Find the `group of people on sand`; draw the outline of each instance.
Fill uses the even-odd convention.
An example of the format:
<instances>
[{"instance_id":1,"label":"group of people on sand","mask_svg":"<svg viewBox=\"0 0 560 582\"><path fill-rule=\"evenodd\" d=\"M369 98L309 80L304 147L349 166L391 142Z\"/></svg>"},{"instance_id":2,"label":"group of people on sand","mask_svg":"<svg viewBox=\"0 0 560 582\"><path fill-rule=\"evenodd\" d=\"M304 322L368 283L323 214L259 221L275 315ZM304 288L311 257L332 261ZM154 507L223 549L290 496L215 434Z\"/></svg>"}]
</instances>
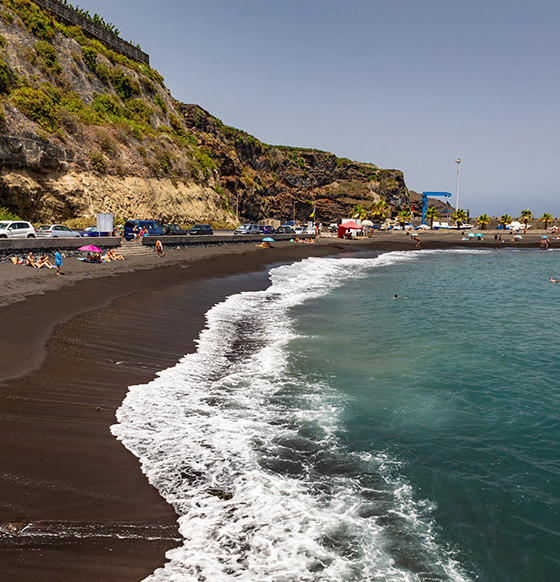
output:
<instances>
[{"instance_id":1,"label":"group of people on sand","mask_svg":"<svg viewBox=\"0 0 560 582\"><path fill-rule=\"evenodd\" d=\"M36 262L31 251L29 252L27 256L25 261L25 265L34 268L39 269L45 267L49 269L56 268L56 275L62 275L60 269L63 263L62 260L62 255L60 249L55 250L55 264L53 265L50 261L47 255L43 253ZM14 257L11 259L13 264L23 264L23 261Z\"/></svg>"},{"instance_id":2,"label":"group of people on sand","mask_svg":"<svg viewBox=\"0 0 560 582\"><path fill-rule=\"evenodd\" d=\"M313 244L315 243L315 240L310 238L307 238L303 239L299 237L294 238L296 239L291 239L290 242L302 243Z\"/></svg>"},{"instance_id":3,"label":"group of people on sand","mask_svg":"<svg viewBox=\"0 0 560 582\"><path fill-rule=\"evenodd\" d=\"M33 268L41 268L45 267L51 269L56 267L51 264L46 254L42 254L36 262L33 256L33 254L30 250L26 258L25 264Z\"/></svg>"},{"instance_id":4,"label":"group of people on sand","mask_svg":"<svg viewBox=\"0 0 560 582\"><path fill-rule=\"evenodd\" d=\"M55 252L54 266L44 252L36 261L31 250L27 255L25 261L12 257L12 263L18 265L24 264L35 269L40 269L44 267L50 269L56 269L56 275L62 275L61 268L63 264L61 251L58 248ZM117 255L114 249L110 249L105 255L101 255L99 252L93 253L88 253L87 257L81 260L90 263L102 263L125 259L123 255Z\"/></svg>"},{"instance_id":5,"label":"group of people on sand","mask_svg":"<svg viewBox=\"0 0 560 582\"><path fill-rule=\"evenodd\" d=\"M114 261L119 260L124 260L124 255L116 255L115 250L111 248L105 255L101 255L100 252L90 253L89 252L84 262L93 263L102 263Z\"/></svg>"}]
</instances>

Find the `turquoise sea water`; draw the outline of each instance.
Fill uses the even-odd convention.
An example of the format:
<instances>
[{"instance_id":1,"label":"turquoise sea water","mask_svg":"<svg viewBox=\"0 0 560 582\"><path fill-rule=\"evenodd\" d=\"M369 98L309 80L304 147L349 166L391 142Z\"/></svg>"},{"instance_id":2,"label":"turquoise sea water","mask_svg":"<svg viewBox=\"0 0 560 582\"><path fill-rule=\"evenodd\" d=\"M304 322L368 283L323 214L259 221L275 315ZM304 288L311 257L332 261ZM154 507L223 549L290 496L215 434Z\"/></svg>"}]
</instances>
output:
<instances>
[{"instance_id":1,"label":"turquoise sea water","mask_svg":"<svg viewBox=\"0 0 560 582\"><path fill-rule=\"evenodd\" d=\"M199 342L198 351L148 385L131 388L113 432L141 459L147 477L178 510L185 544L170 553L168 565L154 574L152 580L375 581L417 580L544 581L560 580L560 383L559 379L560 285L547 282L548 277L560 275L560 253L503 250L495 251L432 251L310 260L273 270L269 290L234 296L208 313L208 325ZM232 495L224 501L214 494L219 490Z\"/></svg>"}]
</instances>

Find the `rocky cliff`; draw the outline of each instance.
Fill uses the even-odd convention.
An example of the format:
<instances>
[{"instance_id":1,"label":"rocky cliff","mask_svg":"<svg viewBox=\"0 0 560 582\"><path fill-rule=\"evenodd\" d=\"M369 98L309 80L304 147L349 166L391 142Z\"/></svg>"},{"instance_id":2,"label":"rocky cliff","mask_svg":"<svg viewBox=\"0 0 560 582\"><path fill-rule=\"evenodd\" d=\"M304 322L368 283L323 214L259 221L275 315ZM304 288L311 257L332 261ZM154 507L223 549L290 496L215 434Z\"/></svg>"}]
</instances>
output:
<instances>
[{"instance_id":1,"label":"rocky cliff","mask_svg":"<svg viewBox=\"0 0 560 582\"><path fill-rule=\"evenodd\" d=\"M408 193L401 171L380 169L373 164L359 163L320 151L268 145L242 131L227 126L199 106L181 104L171 96L159 74L144 63L138 63L85 36L81 28L57 22L30 0L0 0L0 205L32 221L65 220L107 211L122 219L133 215L177 222L209 221L220 224L234 223L237 215L245 220L307 218L315 206L319 220L328 221L347 216L355 204L368 209L374 202L385 201L394 213L408 206Z\"/></svg>"}]
</instances>

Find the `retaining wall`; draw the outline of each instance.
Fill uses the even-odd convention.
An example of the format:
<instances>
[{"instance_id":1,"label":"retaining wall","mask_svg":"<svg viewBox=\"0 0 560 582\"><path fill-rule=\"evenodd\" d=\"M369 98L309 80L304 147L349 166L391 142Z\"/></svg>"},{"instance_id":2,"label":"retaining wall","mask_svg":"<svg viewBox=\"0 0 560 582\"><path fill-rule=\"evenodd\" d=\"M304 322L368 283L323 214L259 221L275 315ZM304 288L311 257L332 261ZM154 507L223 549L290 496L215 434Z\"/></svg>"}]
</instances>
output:
<instances>
[{"instance_id":1,"label":"retaining wall","mask_svg":"<svg viewBox=\"0 0 560 582\"><path fill-rule=\"evenodd\" d=\"M14 239L0 239L0 257L4 258L8 256L27 254L31 250L34 254L41 253L54 253L59 248L64 251L77 251L78 248L85 245L92 244L104 250L115 248L120 246L120 237L85 237L81 238L36 238Z\"/></svg>"},{"instance_id":2,"label":"retaining wall","mask_svg":"<svg viewBox=\"0 0 560 582\"><path fill-rule=\"evenodd\" d=\"M46 10L56 18L61 20L70 25L77 25L88 35L101 42L109 48L124 55L138 62L144 63L149 66L149 55L128 42L111 33L111 32L99 25L67 6L56 0L31 0Z\"/></svg>"},{"instance_id":3,"label":"retaining wall","mask_svg":"<svg viewBox=\"0 0 560 582\"><path fill-rule=\"evenodd\" d=\"M158 236L160 237L150 236L142 237L141 241L144 246L155 246L156 241L160 240L165 249L166 245L170 247L177 246L205 246L227 244L248 244L246 243L258 244L262 243L264 235L255 236L247 235L233 235L229 236L225 235L188 235ZM273 237L275 242L284 241L288 241L295 237L292 235L273 234ZM305 238L315 238L313 234Z\"/></svg>"}]
</instances>

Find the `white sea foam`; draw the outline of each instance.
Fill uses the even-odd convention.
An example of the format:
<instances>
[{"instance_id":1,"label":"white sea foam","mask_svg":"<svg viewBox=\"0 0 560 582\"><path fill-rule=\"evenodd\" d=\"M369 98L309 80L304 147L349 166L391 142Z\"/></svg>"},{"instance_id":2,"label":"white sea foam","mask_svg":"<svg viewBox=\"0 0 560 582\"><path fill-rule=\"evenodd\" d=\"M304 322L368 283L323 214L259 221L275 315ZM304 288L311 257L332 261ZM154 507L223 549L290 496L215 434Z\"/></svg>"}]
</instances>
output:
<instances>
[{"instance_id":1,"label":"white sea foam","mask_svg":"<svg viewBox=\"0 0 560 582\"><path fill-rule=\"evenodd\" d=\"M414 502L410 485L399 476L397 463L382 453L359 456L346 451L338 435L340 414L345 403L332 387L304 375L294 375L287 356L287 346L296 336L291 323L291 308L323 294L351 278L360 278L373 268L416 259L412 253L389 253L374 259L312 259L271 270L271 286L265 291L233 295L209 311L205 330L200 335L196 353L185 356L176 367L163 371L150 384L132 387L118 413L113 433L140 459L146 477L177 510L183 545L167 553L169 562L147 579L152 582L229 581L265 582L373 580L378 581L423 580L422 572L429 572L432 580L464 580L452 558L436 542L428 503ZM400 535L414 537L406 551L417 555L415 570L398 563L394 540Z\"/></svg>"}]
</instances>

